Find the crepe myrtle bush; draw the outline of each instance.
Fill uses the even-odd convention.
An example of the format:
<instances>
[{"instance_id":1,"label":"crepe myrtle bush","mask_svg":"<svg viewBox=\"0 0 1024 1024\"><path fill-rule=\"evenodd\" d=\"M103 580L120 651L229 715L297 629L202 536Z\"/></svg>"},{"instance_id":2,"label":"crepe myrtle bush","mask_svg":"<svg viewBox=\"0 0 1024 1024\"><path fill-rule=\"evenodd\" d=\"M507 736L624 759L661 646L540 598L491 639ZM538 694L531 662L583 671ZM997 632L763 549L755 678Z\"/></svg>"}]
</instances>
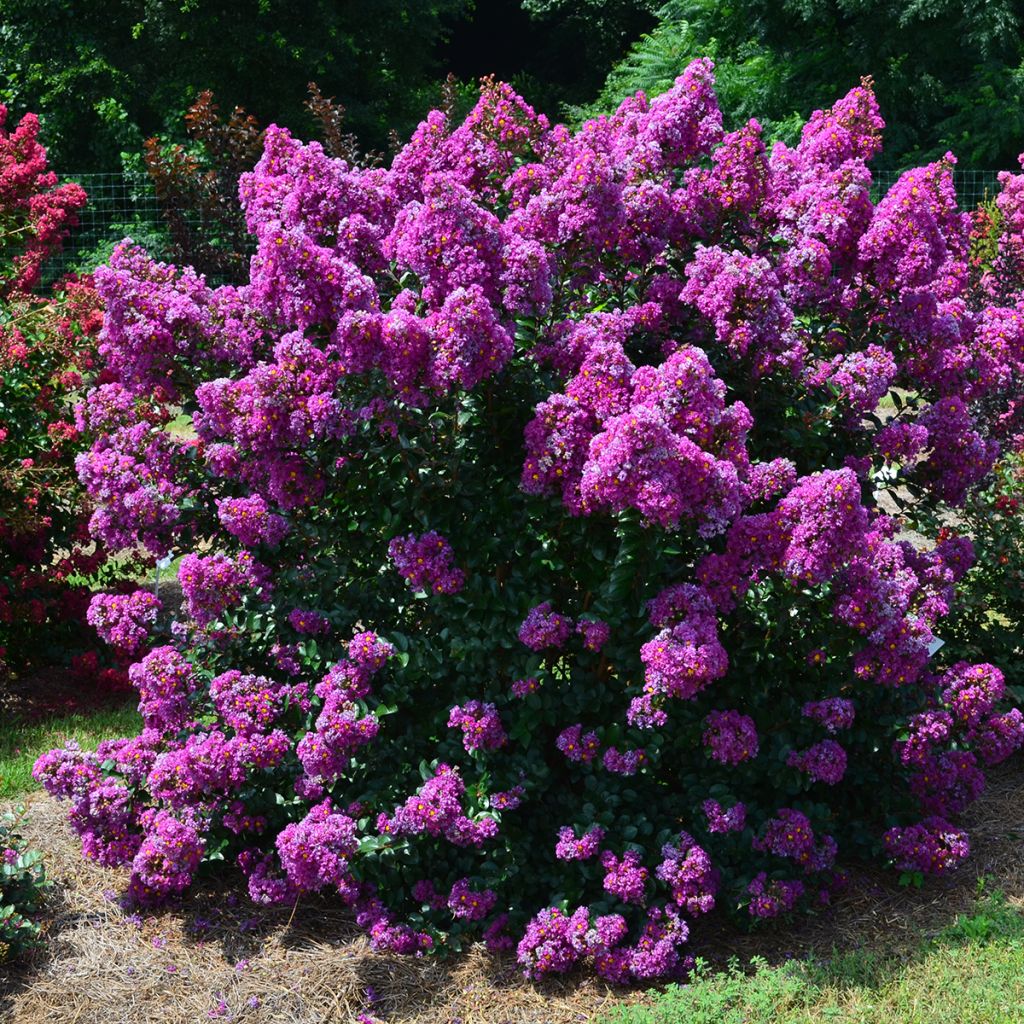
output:
<instances>
[{"instance_id":1,"label":"crepe myrtle bush","mask_svg":"<svg viewBox=\"0 0 1024 1024\"><path fill-rule=\"evenodd\" d=\"M995 302L968 285L968 219L956 209L951 157L908 172L873 206L867 161L880 150L883 126L869 82L809 119L798 147L766 149L757 122L723 131L709 60L698 60L657 100L638 94L575 133L537 114L507 86L490 83L463 124L433 111L387 168L355 169L275 127L239 194L257 249L246 285L212 289L190 269L158 264L128 242L96 276L107 310L100 346L111 380L88 395L81 414L96 437L78 472L99 505L91 527L108 544L182 555L183 612L164 635L150 630L142 603L108 610L105 629L149 646L131 670L146 728L95 753L58 749L39 760L35 775L70 805L88 857L130 867L133 897L152 904L184 892L200 872L239 866L254 901L277 903L320 889L341 895L379 949L422 954L482 938L537 978L583 965L616 982L645 982L687 970L686 937L713 908L754 923L829 901L848 859L878 856L911 878L953 870L969 850L956 816L984 787L983 767L1009 755L1024 731L998 667L933 658L937 632L973 559L970 541L954 535L912 546L877 501L898 485L938 510L958 503L986 479L998 453L985 403L1021 379L1024 332L1013 300ZM191 413L195 438L171 435L162 422L180 406Z\"/></svg>"}]
</instances>

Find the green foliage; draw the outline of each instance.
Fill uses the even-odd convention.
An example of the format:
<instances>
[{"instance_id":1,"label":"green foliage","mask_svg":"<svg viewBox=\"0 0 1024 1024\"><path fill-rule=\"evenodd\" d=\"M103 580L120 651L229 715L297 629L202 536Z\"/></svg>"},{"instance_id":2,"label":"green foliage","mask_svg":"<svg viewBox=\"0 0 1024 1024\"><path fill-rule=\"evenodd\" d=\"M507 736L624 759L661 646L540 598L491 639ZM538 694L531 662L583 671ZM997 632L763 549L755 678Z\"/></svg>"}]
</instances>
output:
<instances>
[{"instance_id":1,"label":"green foliage","mask_svg":"<svg viewBox=\"0 0 1024 1024\"><path fill-rule=\"evenodd\" d=\"M862 76L873 76L887 129L887 148L878 165L898 168L934 159L951 149L969 166L1013 167L1024 132L1024 51L1019 34L1019 5L1008 2L965 5L945 0L924 0L910 4L884 0L787 0L770 6L751 0L724 5L711 0L673 0L658 11L658 23L609 74L604 90L586 114L607 110L622 93L642 89L651 93L663 92L691 58L711 55L716 61L720 101L728 123L758 114L772 137L789 140L801 124L794 111L827 106L831 98L854 86Z\"/></svg>"},{"instance_id":2,"label":"green foliage","mask_svg":"<svg viewBox=\"0 0 1024 1024\"><path fill-rule=\"evenodd\" d=\"M41 852L28 849L20 833L20 826L24 813L22 808L0 815L0 965L15 959L38 944L40 939L40 928L36 918L41 908L44 895L50 884L46 879Z\"/></svg>"},{"instance_id":3,"label":"green foliage","mask_svg":"<svg viewBox=\"0 0 1024 1024\"><path fill-rule=\"evenodd\" d=\"M433 86L435 51L451 25L471 8L468 0L376 0L370 17L365 7L319 0L304 4L298 18L295 5L281 0L193 0L153 0L142 9L133 4L77 4L67 0L9 0L0 12L0 45L5 56L0 71L0 98L19 110L39 111L50 143L64 167L110 170L122 149L137 149L142 137L177 128L180 116L200 88L211 88L228 108L244 104L262 123L277 121L304 131L310 121L301 104L309 78L315 78L328 94L337 94L348 108L350 125L371 145L383 147L389 127L409 128L417 119Z\"/></svg>"},{"instance_id":4,"label":"green foliage","mask_svg":"<svg viewBox=\"0 0 1024 1024\"><path fill-rule=\"evenodd\" d=\"M768 48L751 40L734 54L728 53L711 30L712 5L688 3L684 0L672 0L659 10L657 26L633 45L628 55L613 67L597 100L573 111L578 119L594 116L614 108L622 96L642 90L652 97L668 90L686 65L696 57L709 56L716 60L716 85L720 103L729 123L739 123L757 115L766 131L766 137L794 141L803 123L794 103L791 110L782 109L776 116L765 118L764 113L783 88L783 69Z\"/></svg>"},{"instance_id":5,"label":"green foliage","mask_svg":"<svg viewBox=\"0 0 1024 1024\"><path fill-rule=\"evenodd\" d=\"M961 915L932 939L921 939L909 956L880 952L871 948L833 955L827 960L804 959L773 967L761 958L754 958L747 969L734 960L725 971L715 971L699 959L692 981L684 986L671 986L648 1005L624 1007L604 1019L604 1024L802 1024L828 1021L837 1024L931 1024L938 1019L976 1024L1013 1020L1024 994L1024 918L1000 893L982 897L971 915Z\"/></svg>"}]
</instances>

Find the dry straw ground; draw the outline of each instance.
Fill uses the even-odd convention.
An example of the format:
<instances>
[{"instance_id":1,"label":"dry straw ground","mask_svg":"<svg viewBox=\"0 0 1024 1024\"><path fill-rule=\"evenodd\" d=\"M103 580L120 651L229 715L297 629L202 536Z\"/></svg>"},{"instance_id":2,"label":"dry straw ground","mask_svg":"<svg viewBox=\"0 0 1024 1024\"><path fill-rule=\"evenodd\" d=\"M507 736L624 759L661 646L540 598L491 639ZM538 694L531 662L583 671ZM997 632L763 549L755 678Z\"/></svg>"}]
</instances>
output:
<instances>
[{"instance_id":1,"label":"dry straw ground","mask_svg":"<svg viewBox=\"0 0 1024 1024\"><path fill-rule=\"evenodd\" d=\"M388 1024L559 1024L597 1020L613 1002L649 998L643 994L617 992L592 980L574 979L538 987L522 982L512 958L494 958L479 949L443 962L373 954L342 908L326 900L306 900L294 910L260 911L229 895L228 885L195 893L181 907L133 921L115 900L125 876L84 863L59 806L43 795L31 799L31 840L49 854L49 869L58 886L52 901L48 949L18 971L0 979L0 1020L7 1024L181 1024L221 1019L248 1024L345 1024L364 1012ZM971 907L981 875L1018 905L1024 905L1024 763L1019 759L992 774L988 791L968 815L975 855L961 874L912 892L898 887L891 876L872 871L854 872L851 886L828 912L766 935L743 936L723 923L702 924L696 953L714 962L757 954L772 962L809 953L824 955L865 946L912 955L923 934L934 933Z\"/></svg>"}]
</instances>

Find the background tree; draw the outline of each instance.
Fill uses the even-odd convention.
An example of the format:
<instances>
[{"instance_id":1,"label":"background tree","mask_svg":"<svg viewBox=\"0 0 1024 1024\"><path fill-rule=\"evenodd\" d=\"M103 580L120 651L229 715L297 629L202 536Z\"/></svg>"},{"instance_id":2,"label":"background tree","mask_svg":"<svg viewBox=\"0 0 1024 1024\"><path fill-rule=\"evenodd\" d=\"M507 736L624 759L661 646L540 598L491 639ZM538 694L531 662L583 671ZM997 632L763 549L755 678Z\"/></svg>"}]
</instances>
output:
<instances>
[{"instance_id":1,"label":"background tree","mask_svg":"<svg viewBox=\"0 0 1024 1024\"><path fill-rule=\"evenodd\" d=\"M608 109L613 98L640 88L657 94L669 87L679 67L694 56L709 55L716 59L720 101L728 119L736 122L757 114L776 136L791 137L798 122L794 111L811 109L856 84L862 76L871 75L887 125L887 147L877 166L901 167L938 157L951 148L967 166L1013 167L1024 133L1024 53L1019 33L1024 5L1013 0L955 3L950 0L916 0L907 4L886 0L783 0L774 4L743 0L726 5L709 0L674 0L658 11L658 23L611 72L600 96L587 112Z\"/></svg>"},{"instance_id":2,"label":"background tree","mask_svg":"<svg viewBox=\"0 0 1024 1024\"><path fill-rule=\"evenodd\" d=\"M345 0L310 0L297 19L294 5L278 0L149 0L143 5L124 2L75 4L67 0L11 0L3 5L0 33L4 59L0 68L0 97L17 112L30 108L39 112L53 153L62 166L76 170L110 170L124 149L140 150L142 138L179 128L181 114L202 90L211 89L226 110L241 105L262 124L277 122L305 130L310 123L303 101L311 78L346 104L349 125L368 145L383 147L389 128L408 129L435 98L439 45L453 25L471 9L471 0L376 0L370 18L365 5Z\"/></svg>"}]
</instances>

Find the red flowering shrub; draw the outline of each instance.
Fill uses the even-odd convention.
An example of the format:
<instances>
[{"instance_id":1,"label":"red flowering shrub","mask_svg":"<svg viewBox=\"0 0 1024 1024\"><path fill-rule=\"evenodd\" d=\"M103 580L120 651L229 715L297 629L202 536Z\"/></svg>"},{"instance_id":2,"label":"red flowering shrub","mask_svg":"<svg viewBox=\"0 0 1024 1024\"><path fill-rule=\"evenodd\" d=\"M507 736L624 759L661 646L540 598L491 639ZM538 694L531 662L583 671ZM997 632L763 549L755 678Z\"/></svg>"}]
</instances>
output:
<instances>
[{"instance_id":1,"label":"red flowering shrub","mask_svg":"<svg viewBox=\"0 0 1024 1024\"><path fill-rule=\"evenodd\" d=\"M55 186L55 175L47 169L45 150L37 140L38 121L27 114L13 132L5 130L6 109L0 104L0 676L74 657L76 669L93 678L102 664L93 650L96 636L85 624L90 582L107 562L106 548L88 535L89 501L75 474L74 459L82 444L73 405L95 377L96 340L102 321L101 303L90 278L66 281L54 296L45 298L28 291L37 284L45 256L57 248L86 196L78 185Z\"/></svg>"},{"instance_id":2,"label":"red flowering shrub","mask_svg":"<svg viewBox=\"0 0 1024 1024\"><path fill-rule=\"evenodd\" d=\"M905 173L876 207L867 162L881 147L882 120L867 85L810 118L798 147L766 150L757 122L724 133L709 61L697 61L656 101L637 95L574 134L538 115L508 87L489 83L462 125L434 110L387 168L357 169L273 126L239 193L256 249L246 285L217 287L126 244L96 276L108 312L99 347L112 381L87 395L82 415L97 437L78 470L97 506L93 534L115 547L181 554L182 612L166 633L152 626L149 601L96 598L94 615L107 637L144 653L130 669L146 728L91 755L69 748L44 755L35 772L53 794L69 798L87 857L131 867L131 894L147 903L179 895L199 872L237 864L255 901L274 902L326 887L347 902L378 948L414 953L480 936L493 948L515 947L525 972L538 977L586 962L613 981L644 981L685 971L687 934L714 907L757 921L823 902L842 880L841 859L875 854L908 874L951 871L969 852L968 836L951 821L984 787L982 767L1007 757L1024 738L998 667L941 659L937 634L973 557L968 539L930 535L916 547L900 531L958 506L988 479L1000 449L992 423L1024 375L1024 345L1014 304L970 287L969 224L953 194L952 157ZM171 436L156 393L190 411L197 441ZM878 513L885 497L914 503L912 520Z\"/></svg>"}]
</instances>

